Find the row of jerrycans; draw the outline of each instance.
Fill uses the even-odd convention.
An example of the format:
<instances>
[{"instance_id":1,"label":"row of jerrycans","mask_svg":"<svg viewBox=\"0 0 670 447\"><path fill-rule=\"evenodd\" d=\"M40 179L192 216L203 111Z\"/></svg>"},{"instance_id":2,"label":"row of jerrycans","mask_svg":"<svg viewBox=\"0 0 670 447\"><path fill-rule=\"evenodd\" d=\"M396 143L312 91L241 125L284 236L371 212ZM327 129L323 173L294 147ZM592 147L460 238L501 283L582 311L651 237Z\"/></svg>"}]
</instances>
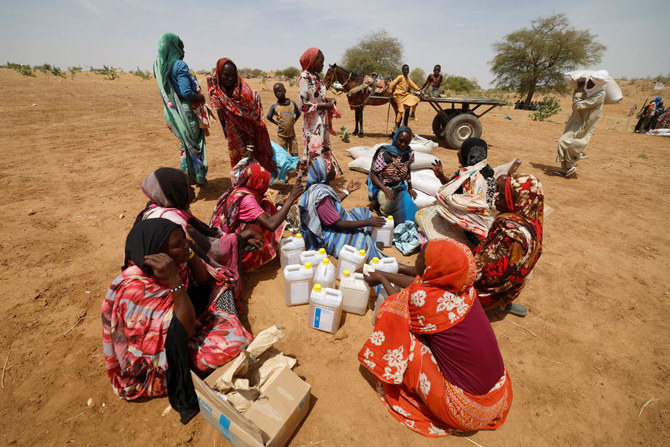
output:
<instances>
[{"instance_id":1,"label":"row of jerrycans","mask_svg":"<svg viewBox=\"0 0 670 447\"><path fill-rule=\"evenodd\" d=\"M366 252L347 245L343 246L339 254L339 268L330 261L324 249L304 251L304 241L299 234L291 238L285 238L280 245L282 249L281 258L284 276L284 288L285 302L287 306L309 304L309 326L334 334L339 327L342 311L363 315L367 312L370 294L370 290L362 273L355 273L366 261ZM393 258L384 258L380 259L375 257L369 263L374 269L396 273L398 269L397 261ZM336 280L340 280L339 289L336 288Z\"/></svg>"}]
</instances>

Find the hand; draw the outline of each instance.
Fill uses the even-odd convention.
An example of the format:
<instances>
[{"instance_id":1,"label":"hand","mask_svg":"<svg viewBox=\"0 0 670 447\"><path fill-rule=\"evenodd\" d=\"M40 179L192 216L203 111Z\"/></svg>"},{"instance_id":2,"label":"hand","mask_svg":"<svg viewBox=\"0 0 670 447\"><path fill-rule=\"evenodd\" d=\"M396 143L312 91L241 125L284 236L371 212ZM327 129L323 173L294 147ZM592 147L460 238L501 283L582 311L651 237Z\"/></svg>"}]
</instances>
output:
<instances>
[{"instance_id":1,"label":"hand","mask_svg":"<svg viewBox=\"0 0 670 447\"><path fill-rule=\"evenodd\" d=\"M149 267L153 270L153 275L166 284L171 289L177 287L183 283L181 278L179 275L177 267L172 258L164 253L153 254L145 256L145 265Z\"/></svg>"},{"instance_id":2,"label":"hand","mask_svg":"<svg viewBox=\"0 0 670 447\"><path fill-rule=\"evenodd\" d=\"M395 200L395 198L393 192L387 187L385 187L381 190L383 191L386 198L389 202L394 202Z\"/></svg>"},{"instance_id":3,"label":"hand","mask_svg":"<svg viewBox=\"0 0 670 447\"><path fill-rule=\"evenodd\" d=\"M364 279L369 286L376 286L381 283L382 273L380 272L374 271L376 272L371 272L366 276L364 276Z\"/></svg>"},{"instance_id":4,"label":"hand","mask_svg":"<svg viewBox=\"0 0 670 447\"><path fill-rule=\"evenodd\" d=\"M292 188L289 195L290 201L291 202L287 204L290 206L292 202L303 194L304 190L304 185L299 181L297 181Z\"/></svg>"},{"instance_id":5,"label":"hand","mask_svg":"<svg viewBox=\"0 0 670 447\"><path fill-rule=\"evenodd\" d=\"M441 180L444 178L443 168L442 164L440 160L436 160L436 161L432 163L431 167L437 178Z\"/></svg>"},{"instance_id":6,"label":"hand","mask_svg":"<svg viewBox=\"0 0 670 447\"><path fill-rule=\"evenodd\" d=\"M361 183L359 182L350 181L347 186L346 189L351 193L361 188Z\"/></svg>"},{"instance_id":7,"label":"hand","mask_svg":"<svg viewBox=\"0 0 670 447\"><path fill-rule=\"evenodd\" d=\"M416 199L417 195L416 191L413 189L409 189L408 192L412 198L412 199Z\"/></svg>"},{"instance_id":8,"label":"hand","mask_svg":"<svg viewBox=\"0 0 670 447\"><path fill-rule=\"evenodd\" d=\"M385 224L386 220L384 217L377 216L373 217L372 217L365 220L366 226L375 227L383 227Z\"/></svg>"},{"instance_id":9,"label":"hand","mask_svg":"<svg viewBox=\"0 0 670 447\"><path fill-rule=\"evenodd\" d=\"M262 249L263 245L264 238L262 234L258 231L253 229L244 229L239 234L245 242L257 248L258 249Z\"/></svg>"}]
</instances>

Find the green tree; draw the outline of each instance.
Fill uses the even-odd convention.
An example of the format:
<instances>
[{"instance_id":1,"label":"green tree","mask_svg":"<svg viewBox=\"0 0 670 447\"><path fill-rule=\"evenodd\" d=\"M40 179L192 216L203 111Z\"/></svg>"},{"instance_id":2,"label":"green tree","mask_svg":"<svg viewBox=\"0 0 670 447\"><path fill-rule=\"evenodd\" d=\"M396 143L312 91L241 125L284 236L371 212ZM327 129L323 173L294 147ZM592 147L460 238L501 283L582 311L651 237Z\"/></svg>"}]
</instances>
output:
<instances>
[{"instance_id":1,"label":"green tree","mask_svg":"<svg viewBox=\"0 0 670 447\"><path fill-rule=\"evenodd\" d=\"M410 72L409 77L417 86L421 87L425 81L427 77L425 71L420 68L416 67L418 68L415 68Z\"/></svg>"},{"instance_id":2,"label":"green tree","mask_svg":"<svg viewBox=\"0 0 670 447\"><path fill-rule=\"evenodd\" d=\"M480 89L480 87L475 79L468 79L464 77L460 76L451 75L447 75L444 80L443 84L446 90L450 90L459 93L467 93L476 90Z\"/></svg>"},{"instance_id":3,"label":"green tree","mask_svg":"<svg viewBox=\"0 0 670 447\"><path fill-rule=\"evenodd\" d=\"M576 67L599 63L606 46L596 41L596 37L587 30L578 30L570 26L567 16L563 12L546 18L537 18L531 22L531 27L519 30L505 36L503 40L492 44L497 55L489 63L496 78L494 79L496 86L516 91L522 95L526 95L525 108L529 105L537 89L552 90L563 92L566 88L562 76L564 72L576 69Z\"/></svg>"},{"instance_id":4,"label":"green tree","mask_svg":"<svg viewBox=\"0 0 670 447\"><path fill-rule=\"evenodd\" d=\"M386 78L391 79L399 74L402 66L403 46L399 40L384 30L380 30L371 33L362 38L355 46L351 47L346 50L342 59L342 67L360 74L369 74L374 72Z\"/></svg>"}]
</instances>

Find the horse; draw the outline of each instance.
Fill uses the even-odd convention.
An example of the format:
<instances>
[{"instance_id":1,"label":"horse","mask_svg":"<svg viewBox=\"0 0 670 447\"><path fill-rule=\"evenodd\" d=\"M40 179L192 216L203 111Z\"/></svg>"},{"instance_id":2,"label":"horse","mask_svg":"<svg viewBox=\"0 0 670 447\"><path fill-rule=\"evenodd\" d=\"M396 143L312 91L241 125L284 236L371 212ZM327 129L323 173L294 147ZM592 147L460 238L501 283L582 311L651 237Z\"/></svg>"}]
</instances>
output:
<instances>
[{"instance_id":1,"label":"horse","mask_svg":"<svg viewBox=\"0 0 670 447\"><path fill-rule=\"evenodd\" d=\"M355 128L353 135L363 136L363 108L368 105L383 105L390 102L397 114L397 107L388 88L388 82L386 82L386 86L377 91L376 77L370 77L360 76L335 64L331 64L324 78L324 83L326 88L330 88L334 82L339 82L342 86L342 90L347 93L348 102L350 107L355 110Z\"/></svg>"}]
</instances>

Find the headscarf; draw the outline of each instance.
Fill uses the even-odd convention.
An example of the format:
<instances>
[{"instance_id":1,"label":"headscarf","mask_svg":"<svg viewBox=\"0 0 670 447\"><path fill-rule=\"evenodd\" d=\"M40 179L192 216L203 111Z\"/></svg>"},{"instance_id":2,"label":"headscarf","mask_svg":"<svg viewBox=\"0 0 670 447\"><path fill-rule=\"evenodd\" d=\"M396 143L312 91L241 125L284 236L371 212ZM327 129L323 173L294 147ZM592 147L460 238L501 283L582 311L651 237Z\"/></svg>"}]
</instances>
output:
<instances>
[{"instance_id":1,"label":"headscarf","mask_svg":"<svg viewBox=\"0 0 670 447\"><path fill-rule=\"evenodd\" d=\"M516 174L508 177L505 183L505 199L508 211L518 214L534 223L538 227L540 238L542 233L544 204L542 183L534 175L528 174Z\"/></svg>"},{"instance_id":2,"label":"headscarf","mask_svg":"<svg viewBox=\"0 0 670 447\"><path fill-rule=\"evenodd\" d=\"M662 97L660 95L658 98L657 96L654 100L655 103L657 104L662 101Z\"/></svg>"},{"instance_id":3,"label":"headscarf","mask_svg":"<svg viewBox=\"0 0 670 447\"><path fill-rule=\"evenodd\" d=\"M164 89L167 91L169 82L169 74L170 74L175 62L184 56L184 51L179 46L180 38L176 35L172 33L163 33L159 39L158 44L158 55L156 61L156 68L159 70Z\"/></svg>"},{"instance_id":4,"label":"headscarf","mask_svg":"<svg viewBox=\"0 0 670 447\"><path fill-rule=\"evenodd\" d=\"M380 153L386 152L395 157L405 154L411 150L409 144L402 152L397 146L397 141L400 134L405 132L409 134L411 139L413 136L413 132L408 126L400 126L395 133L391 145L383 145L379 147L372 157L372 164L374 164ZM374 201L379 190L379 188L372 182L372 165L367 178L369 200Z\"/></svg>"},{"instance_id":5,"label":"headscarf","mask_svg":"<svg viewBox=\"0 0 670 447\"><path fill-rule=\"evenodd\" d=\"M186 210L189 206L189 186L188 175L182 170L168 167L164 167L158 169L146 177L141 186L143 192L152 202L162 207L169 208L176 208L182 210Z\"/></svg>"},{"instance_id":6,"label":"headscarf","mask_svg":"<svg viewBox=\"0 0 670 447\"><path fill-rule=\"evenodd\" d=\"M328 173L332 167L329 161L322 158L317 158L312 163L308 172L307 179L305 185L305 190L299 202L301 214L301 220L309 229L313 233L320 238L324 237L321 222L317 212L317 207L325 197L329 197L336 202L340 202L339 197L331 186L327 182Z\"/></svg>"},{"instance_id":7,"label":"headscarf","mask_svg":"<svg viewBox=\"0 0 670 447\"><path fill-rule=\"evenodd\" d=\"M476 298L476 293L473 286L477 271L473 256L468 246L449 239L433 239L427 243L424 254L425 258L425 270L422 277L417 277L412 284L404 289L398 294L390 296L382 305L378 311L374 331L359 353L359 358L382 382L398 384L402 383L406 365L390 364L394 359L387 354L395 351L407 355L412 352L413 341L409 331L416 335L437 333L448 329L460 323L470 310ZM390 366L398 367L397 373L391 377L388 373ZM373 363L365 362L367 351L370 357L377 360ZM387 359L388 363L379 361Z\"/></svg>"},{"instance_id":8,"label":"headscarf","mask_svg":"<svg viewBox=\"0 0 670 447\"><path fill-rule=\"evenodd\" d=\"M317 47L309 47L303 54L299 59L301 66L303 70L309 70L312 66L316 60L320 51Z\"/></svg>"},{"instance_id":9,"label":"headscarf","mask_svg":"<svg viewBox=\"0 0 670 447\"><path fill-rule=\"evenodd\" d=\"M606 83L607 85L609 75L608 71L604 70L599 70L590 74L587 78L585 82L584 92L585 92L587 98L588 98L605 89ZM592 88L587 88L589 81L592 81L594 85Z\"/></svg>"},{"instance_id":10,"label":"headscarf","mask_svg":"<svg viewBox=\"0 0 670 447\"><path fill-rule=\"evenodd\" d=\"M483 139L475 138L469 138L462 143L460 150L461 157L463 166L466 167L473 166L482 161L487 159L487 143Z\"/></svg>"},{"instance_id":11,"label":"headscarf","mask_svg":"<svg viewBox=\"0 0 670 447\"><path fill-rule=\"evenodd\" d=\"M125 264L122 269L127 269L130 260L137 266L141 268L144 266L144 257L150 255L158 253L163 245L168 239L171 233L176 229L181 229L181 226L169 220L160 218L138 221L130 231L126 239L125 254Z\"/></svg>"},{"instance_id":12,"label":"headscarf","mask_svg":"<svg viewBox=\"0 0 670 447\"><path fill-rule=\"evenodd\" d=\"M259 203L263 200L265 193L270 185L271 175L265 168L258 164L250 164L241 173L234 187L223 193L218 200L209 225L220 228L225 232L235 232L239 224L239 216L241 209L241 202L244 197L248 195L254 196Z\"/></svg>"}]
</instances>

